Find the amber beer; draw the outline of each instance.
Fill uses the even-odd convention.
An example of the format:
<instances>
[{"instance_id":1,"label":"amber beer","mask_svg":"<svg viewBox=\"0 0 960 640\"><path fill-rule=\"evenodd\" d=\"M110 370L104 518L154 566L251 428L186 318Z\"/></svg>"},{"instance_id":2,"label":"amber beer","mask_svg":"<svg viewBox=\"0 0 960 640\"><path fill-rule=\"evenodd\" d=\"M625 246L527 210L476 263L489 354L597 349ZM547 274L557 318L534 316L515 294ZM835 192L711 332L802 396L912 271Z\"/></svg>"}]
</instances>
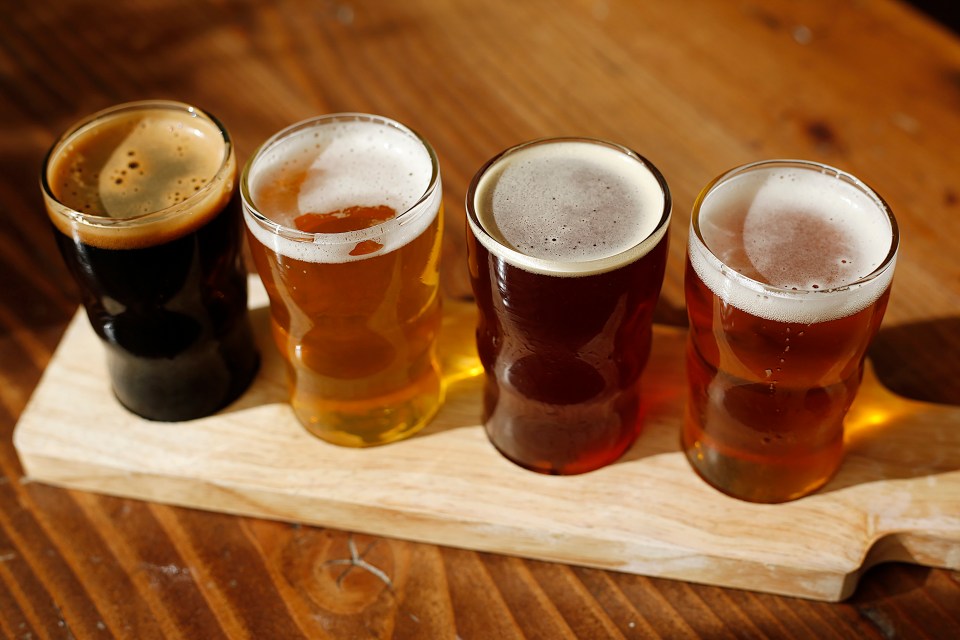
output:
<instances>
[{"instance_id":1,"label":"amber beer","mask_svg":"<svg viewBox=\"0 0 960 640\"><path fill-rule=\"evenodd\" d=\"M252 254L270 300L273 338L287 365L291 403L297 418L314 434L334 444L357 447L387 443L413 434L427 423L439 408L442 392L436 345L441 318L438 275L442 232L442 199L439 166L431 145L407 127L386 118L360 114L337 114L304 121L279 132L259 149L246 167L240 183Z\"/></svg>"},{"instance_id":2,"label":"amber beer","mask_svg":"<svg viewBox=\"0 0 960 640\"><path fill-rule=\"evenodd\" d=\"M123 104L95 114L66 132L48 153L41 177L42 192L57 243L68 268L79 287L89 320L105 347L112 388L121 403L136 414L152 420L177 421L199 418L214 412L238 397L253 379L259 360L247 314L247 282L241 251L243 237L236 184L237 168L232 142L222 125L203 111L178 102L152 101Z\"/></svg>"},{"instance_id":3,"label":"amber beer","mask_svg":"<svg viewBox=\"0 0 960 640\"><path fill-rule=\"evenodd\" d=\"M477 347L486 375L482 415L489 440L504 456L520 466L546 474L574 474L593 470L617 460L635 440L641 427L640 377L650 353L653 311L664 276L671 202L666 182L654 166L634 152L615 144L589 139L565 138L534 141L514 147L493 158L476 174L467 193L469 269L479 313Z\"/></svg>"},{"instance_id":4,"label":"amber beer","mask_svg":"<svg viewBox=\"0 0 960 640\"><path fill-rule=\"evenodd\" d=\"M817 163L800 161L767 161L739 167L719 177L702 192L694 206L689 238L685 285L690 327L687 352L689 399L682 444L693 468L709 483L731 496L755 502L781 502L807 495L825 484L838 468L843 454L843 421L860 385L865 353L880 324L887 304L899 243L897 224L885 202L872 190L850 174Z\"/></svg>"}]
</instances>

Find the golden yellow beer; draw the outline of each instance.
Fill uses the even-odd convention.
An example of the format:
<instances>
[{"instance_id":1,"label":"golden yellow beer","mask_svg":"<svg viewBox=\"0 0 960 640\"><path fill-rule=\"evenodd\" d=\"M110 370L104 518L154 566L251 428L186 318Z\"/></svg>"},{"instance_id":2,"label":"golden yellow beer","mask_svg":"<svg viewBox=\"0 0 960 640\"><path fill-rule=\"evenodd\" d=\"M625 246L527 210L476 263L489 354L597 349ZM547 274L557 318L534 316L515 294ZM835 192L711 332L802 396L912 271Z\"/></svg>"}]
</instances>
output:
<instances>
[{"instance_id":1,"label":"golden yellow beer","mask_svg":"<svg viewBox=\"0 0 960 640\"><path fill-rule=\"evenodd\" d=\"M309 431L329 442L347 446L368 446L392 442L417 432L436 414L443 395L436 345L441 319L438 275L442 233L442 191L437 157L427 142L405 126L385 118L360 114L338 114L311 119L285 129L266 142L248 163L240 182L252 256L270 299L272 334L287 366L291 403L296 415Z\"/></svg>"}]
</instances>

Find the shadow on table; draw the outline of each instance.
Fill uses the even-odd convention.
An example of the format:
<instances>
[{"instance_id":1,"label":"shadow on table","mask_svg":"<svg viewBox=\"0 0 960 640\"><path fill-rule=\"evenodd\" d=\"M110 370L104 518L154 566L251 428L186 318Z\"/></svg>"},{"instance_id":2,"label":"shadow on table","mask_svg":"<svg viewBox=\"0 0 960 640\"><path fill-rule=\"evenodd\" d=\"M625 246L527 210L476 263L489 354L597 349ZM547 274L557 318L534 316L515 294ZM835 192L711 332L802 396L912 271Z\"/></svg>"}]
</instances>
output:
<instances>
[{"instance_id":1,"label":"shadow on table","mask_svg":"<svg viewBox=\"0 0 960 640\"><path fill-rule=\"evenodd\" d=\"M960 405L960 317L947 317L882 329L872 344L868 354L880 382L894 393L911 399L944 404Z\"/></svg>"},{"instance_id":2,"label":"shadow on table","mask_svg":"<svg viewBox=\"0 0 960 640\"><path fill-rule=\"evenodd\" d=\"M872 621L885 631L889 631L886 637L896 637L895 630L886 628L891 623L882 610L888 607L891 596L905 596L915 591L925 589L933 568L904 562L891 561L877 564L869 568L860 579L860 585L870 584L873 588L859 587L846 603L857 608L859 613Z\"/></svg>"},{"instance_id":3,"label":"shadow on table","mask_svg":"<svg viewBox=\"0 0 960 640\"><path fill-rule=\"evenodd\" d=\"M955 32L956 34L960 34L960 16L957 11L955 0L908 0L909 3L922 11L939 23Z\"/></svg>"},{"instance_id":4,"label":"shadow on table","mask_svg":"<svg viewBox=\"0 0 960 640\"><path fill-rule=\"evenodd\" d=\"M935 485L938 475L960 470L960 359L960 318L948 318L894 327L881 331L870 350L870 356L861 389L845 423L846 453L844 462L836 476L821 492L827 492L877 481L922 478Z\"/></svg>"}]
</instances>

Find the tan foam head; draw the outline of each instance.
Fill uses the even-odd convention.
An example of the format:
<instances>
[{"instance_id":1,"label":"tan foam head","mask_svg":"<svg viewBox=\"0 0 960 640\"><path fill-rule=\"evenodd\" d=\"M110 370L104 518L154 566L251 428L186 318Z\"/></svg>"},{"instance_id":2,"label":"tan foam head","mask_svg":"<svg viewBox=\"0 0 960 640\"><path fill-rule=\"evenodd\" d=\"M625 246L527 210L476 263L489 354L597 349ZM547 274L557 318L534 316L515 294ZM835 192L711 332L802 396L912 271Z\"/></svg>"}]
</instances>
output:
<instances>
[{"instance_id":1,"label":"tan foam head","mask_svg":"<svg viewBox=\"0 0 960 640\"><path fill-rule=\"evenodd\" d=\"M55 224L66 233L74 231L90 244L115 247L147 246L188 233L216 214L229 198L235 179L236 169L231 146L220 126L209 117L185 105L162 102L125 105L97 115L65 135L49 154L44 178L48 209Z\"/></svg>"}]
</instances>

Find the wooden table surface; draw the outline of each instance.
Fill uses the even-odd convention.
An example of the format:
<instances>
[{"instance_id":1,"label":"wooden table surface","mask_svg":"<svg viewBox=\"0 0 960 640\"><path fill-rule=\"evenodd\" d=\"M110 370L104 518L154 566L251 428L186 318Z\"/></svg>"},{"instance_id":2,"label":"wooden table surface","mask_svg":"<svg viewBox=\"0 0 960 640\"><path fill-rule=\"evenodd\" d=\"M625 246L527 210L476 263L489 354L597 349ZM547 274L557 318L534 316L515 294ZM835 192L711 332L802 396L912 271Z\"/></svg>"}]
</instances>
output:
<instances>
[{"instance_id":1,"label":"wooden table surface","mask_svg":"<svg viewBox=\"0 0 960 640\"><path fill-rule=\"evenodd\" d=\"M42 156L58 134L74 121L114 102L169 97L205 107L223 120L236 139L241 162L265 138L288 124L316 114L343 111L378 112L411 125L432 141L442 164L448 222L443 285L449 296L466 297L463 198L471 175L492 154L524 139L569 134L608 138L634 148L657 164L671 185L675 205L669 263L657 320L683 325L682 268L689 212L697 191L712 177L736 164L769 157L800 157L830 163L862 177L888 200L900 220L903 244L885 324L870 354L882 383L903 396L939 403L960 403L960 39L904 4L889 0L631 2L623 0L465 2L452 0L216 2L162 0L30 2L0 2L0 578L0 638L110 637L397 638L819 637L945 638L960 626L960 577L956 572L893 563L872 568L848 602L832 604L561 565L327 529L210 513L59 489L25 481L12 441L14 427L79 301L51 239L37 184Z\"/></svg>"}]
</instances>

